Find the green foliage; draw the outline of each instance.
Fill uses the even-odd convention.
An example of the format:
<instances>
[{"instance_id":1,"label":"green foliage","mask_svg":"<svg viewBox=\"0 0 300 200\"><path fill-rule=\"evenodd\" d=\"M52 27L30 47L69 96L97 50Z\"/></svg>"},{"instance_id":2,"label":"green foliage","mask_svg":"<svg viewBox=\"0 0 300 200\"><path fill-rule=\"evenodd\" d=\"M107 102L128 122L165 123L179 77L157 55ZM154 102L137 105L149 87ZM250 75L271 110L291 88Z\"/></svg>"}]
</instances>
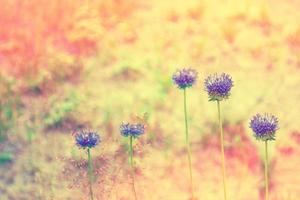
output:
<instances>
[{"instance_id":1,"label":"green foliage","mask_svg":"<svg viewBox=\"0 0 300 200\"><path fill-rule=\"evenodd\" d=\"M50 100L50 108L49 112L45 114L44 121L45 125L48 127L50 127L60 125L76 107L79 103L80 100L77 94L73 92L72 92L66 97L61 98L60 96L53 96Z\"/></svg>"},{"instance_id":2,"label":"green foliage","mask_svg":"<svg viewBox=\"0 0 300 200\"><path fill-rule=\"evenodd\" d=\"M0 102L0 142L4 140L10 128L12 128L15 122L17 115L17 109L19 106L19 99L17 94L14 90L14 81L9 79L5 77L0 74L0 97L1 95Z\"/></svg>"},{"instance_id":3,"label":"green foliage","mask_svg":"<svg viewBox=\"0 0 300 200\"><path fill-rule=\"evenodd\" d=\"M8 152L4 152L0 153L0 165L2 165L13 160L13 154L12 154Z\"/></svg>"}]
</instances>

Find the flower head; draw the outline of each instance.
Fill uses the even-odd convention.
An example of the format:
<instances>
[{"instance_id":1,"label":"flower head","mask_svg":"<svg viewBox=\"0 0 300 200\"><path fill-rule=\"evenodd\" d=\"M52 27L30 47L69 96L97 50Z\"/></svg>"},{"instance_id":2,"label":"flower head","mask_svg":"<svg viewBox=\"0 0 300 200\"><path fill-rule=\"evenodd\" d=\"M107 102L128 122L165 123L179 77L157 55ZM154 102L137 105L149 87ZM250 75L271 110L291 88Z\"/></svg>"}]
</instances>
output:
<instances>
[{"instance_id":1,"label":"flower head","mask_svg":"<svg viewBox=\"0 0 300 200\"><path fill-rule=\"evenodd\" d=\"M145 126L143 124L137 123L129 124L131 123L122 123L120 127L121 136L122 135L126 137L131 136L132 136L136 138L137 137L143 134L144 134L145 130Z\"/></svg>"},{"instance_id":2,"label":"flower head","mask_svg":"<svg viewBox=\"0 0 300 200\"><path fill-rule=\"evenodd\" d=\"M184 89L190 87L192 87L196 81L197 77L197 72L195 70L191 69L181 69L183 70L178 70L173 74L172 79L174 83L179 87L177 88Z\"/></svg>"},{"instance_id":3,"label":"flower head","mask_svg":"<svg viewBox=\"0 0 300 200\"><path fill-rule=\"evenodd\" d=\"M210 101L220 101L224 99L227 99L230 95L230 91L233 85L233 82L231 76L227 74L223 73L221 75L215 74L208 76L205 80L205 89L208 93Z\"/></svg>"},{"instance_id":4,"label":"flower head","mask_svg":"<svg viewBox=\"0 0 300 200\"><path fill-rule=\"evenodd\" d=\"M90 148L94 147L101 142L100 139L100 137L96 132L84 130L80 130L79 132L75 133L75 138L77 146L81 148Z\"/></svg>"},{"instance_id":5,"label":"flower head","mask_svg":"<svg viewBox=\"0 0 300 200\"><path fill-rule=\"evenodd\" d=\"M260 115L262 114L257 114L251 119L250 123L250 127L253 131L256 138L256 139L264 141L271 140L275 140L275 133L278 129L278 120L274 115L268 114Z\"/></svg>"}]
</instances>

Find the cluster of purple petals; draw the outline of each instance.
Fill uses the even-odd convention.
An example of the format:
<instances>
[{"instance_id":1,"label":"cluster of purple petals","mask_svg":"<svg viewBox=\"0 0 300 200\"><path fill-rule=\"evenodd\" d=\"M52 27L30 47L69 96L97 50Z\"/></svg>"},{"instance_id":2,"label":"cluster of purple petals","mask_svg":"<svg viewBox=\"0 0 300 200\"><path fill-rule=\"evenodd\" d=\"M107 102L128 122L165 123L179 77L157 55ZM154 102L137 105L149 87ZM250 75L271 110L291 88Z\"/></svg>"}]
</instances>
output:
<instances>
[{"instance_id":1,"label":"cluster of purple petals","mask_svg":"<svg viewBox=\"0 0 300 200\"><path fill-rule=\"evenodd\" d=\"M172 79L174 83L179 87L177 88L184 89L190 87L192 87L196 81L197 77L197 72L195 70L191 69L181 69L183 70L178 70L173 74Z\"/></svg>"},{"instance_id":2,"label":"cluster of purple petals","mask_svg":"<svg viewBox=\"0 0 300 200\"><path fill-rule=\"evenodd\" d=\"M120 129L121 135L126 137L131 136L135 137L135 138L143 134L144 134L145 130L145 128L143 124L137 123L132 124L128 123L123 123L120 127Z\"/></svg>"},{"instance_id":3,"label":"cluster of purple petals","mask_svg":"<svg viewBox=\"0 0 300 200\"><path fill-rule=\"evenodd\" d=\"M253 131L256 138L256 139L265 141L270 140L275 140L275 133L278 129L278 119L274 115L268 114L260 115L262 114L257 114L251 119L250 123L250 127Z\"/></svg>"},{"instance_id":4,"label":"cluster of purple petals","mask_svg":"<svg viewBox=\"0 0 300 200\"><path fill-rule=\"evenodd\" d=\"M217 100L220 101L224 99L227 99L230 95L230 91L233 85L233 82L231 76L227 74L223 73L221 75L215 74L211 75L206 78L204 83L205 85L205 89L208 93L210 100L213 101Z\"/></svg>"},{"instance_id":5,"label":"cluster of purple petals","mask_svg":"<svg viewBox=\"0 0 300 200\"><path fill-rule=\"evenodd\" d=\"M98 144L100 143L100 136L95 132L91 131L81 130L75 134L75 138L77 146L81 148L90 148L94 147Z\"/></svg>"}]
</instances>

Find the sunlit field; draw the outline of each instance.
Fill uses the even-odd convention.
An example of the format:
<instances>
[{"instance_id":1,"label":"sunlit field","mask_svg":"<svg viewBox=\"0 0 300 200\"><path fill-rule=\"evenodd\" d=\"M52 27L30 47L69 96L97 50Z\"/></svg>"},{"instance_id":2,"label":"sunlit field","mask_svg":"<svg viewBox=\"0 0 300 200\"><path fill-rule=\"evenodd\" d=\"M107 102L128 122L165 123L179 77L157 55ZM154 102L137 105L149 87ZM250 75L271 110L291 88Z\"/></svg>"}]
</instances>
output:
<instances>
[{"instance_id":1,"label":"sunlit field","mask_svg":"<svg viewBox=\"0 0 300 200\"><path fill-rule=\"evenodd\" d=\"M227 183L227 200L265 200L265 147L263 142L256 140L249 124L251 117L258 113L272 113L278 117L279 127L276 133L276 141L269 141L269 200L300 200L300 11L300 0L148 0L1 0L0 15L0 200L90 200L90 185L93 190L93 200L191 200L191 193L185 131L184 101L183 92L171 80L176 69L191 68L199 72L194 86L187 89L187 104L194 200L224 200L217 103L209 100L204 81L208 75L223 72L232 76L233 86L229 98L221 102L224 136L225 160ZM96 131L102 140L91 151L92 179L90 179L87 149L79 148L75 140L76 131L83 129ZM134 160L130 162L130 144L128 138L120 133L120 124L137 121L145 126L145 133L132 141ZM132 188L132 174L134 174L136 198Z\"/></svg>"}]
</instances>

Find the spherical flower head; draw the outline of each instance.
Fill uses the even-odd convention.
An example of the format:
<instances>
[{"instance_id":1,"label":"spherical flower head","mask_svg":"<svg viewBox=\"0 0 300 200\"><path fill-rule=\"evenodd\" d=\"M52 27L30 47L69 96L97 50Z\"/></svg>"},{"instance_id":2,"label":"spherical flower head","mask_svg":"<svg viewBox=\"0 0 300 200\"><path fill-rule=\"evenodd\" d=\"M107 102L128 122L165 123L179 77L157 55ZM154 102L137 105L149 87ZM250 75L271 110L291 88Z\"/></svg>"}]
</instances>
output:
<instances>
[{"instance_id":1,"label":"spherical flower head","mask_svg":"<svg viewBox=\"0 0 300 200\"><path fill-rule=\"evenodd\" d=\"M231 76L227 74L223 73L221 75L215 74L208 76L205 80L205 89L208 93L210 102L211 101L220 101L224 99L227 99L230 95L230 91L233 85L233 82Z\"/></svg>"},{"instance_id":2,"label":"spherical flower head","mask_svg":"<svg viewBox=\"0 0 300 200\"><path fill-rule=\"evenodd\" d=\"M268 114L260 115L262 114L257 114L251 119L250 124L250 128L252 129L257 140L267 141L268 140L275 140L275 134L278 129L278 120L274 115Z\"/></svg>"},{"instance_id":3,"label":"spherical flower head","mask_svg":"<svg viewBox=\"0 0 300 200\"><path fill-rule=\"evenodd\" d=\"M77 146L84 149L87 148L92 148L94 147L100 143L100 137L96 132L84 130L78 131L80 132L75 133L75 139Z\"/></svg>"},{"instance_id":4,"label":"spherical flower head","mask_svg":"<svg viewBox=\"0 0 300 200\"><path fill-rule=\"evenodd\" d=\"M141 135L144 134L145 130L145 126L143 124L137 123L129 124L131 123L123 123L122 125L121 123L120 129L121 135L125 137L131 136L135 138L136 138Z\"/></svg>"},{"instance_id":5,"label":"spherical flower head","mask_svg":"<svg viewBox=\"0 0 300 200\"><path fill-rule=\"evenodd\" d=\"M195 70L191 69L181 69L183 70L178 70L173 74L172 79L174 83L179 87L177 88L184 89L190 87L192 87L196 81L197 77L197 72Z\"/></svg>"}]
</instances>

